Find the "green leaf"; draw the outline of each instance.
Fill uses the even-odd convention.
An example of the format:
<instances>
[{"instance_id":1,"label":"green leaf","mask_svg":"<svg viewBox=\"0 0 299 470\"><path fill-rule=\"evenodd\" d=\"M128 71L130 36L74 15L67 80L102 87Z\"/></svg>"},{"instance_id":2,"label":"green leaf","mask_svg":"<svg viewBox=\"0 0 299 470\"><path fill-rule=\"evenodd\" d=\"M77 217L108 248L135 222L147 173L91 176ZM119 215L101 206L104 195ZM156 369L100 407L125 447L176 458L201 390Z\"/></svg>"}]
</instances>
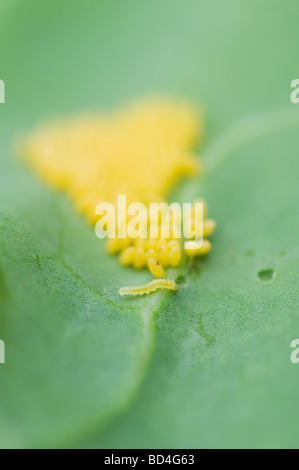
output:
<instances>
[{"instance_id":1,"label":"green leaf","mask_svg":"<svg viewBox=\"0 0 299 470\"><path fill-rule=\"evenodd\" d=\"M159 332L154 357L146 380L140 392L139 398L129 414L118 420L113 428L87 444L107 448L166 448L297 447L298 421L298 371L290 359L292 338L298 338L298 257L296 209L299 195L297 181L299 134L299 115L293 129L271 132L217 156L221 162L211 174L207 174L202 189L218 222L218 228L213 239L213 252L205 262L189 266L185 275L185 284L181 286L176 296L168 299L158 317L157 322Z\"/></svg>"},{"instance_id":2,"label":"green leaf","mask_svg":"<svg viewBox=\"0 0 299 470\"><path fill-rule=\"evenodd\" d=\"M115 259L107 259L102 246L97 240L93 231L86 227L84 222L74 215L70 206L57 197L52 196L28 176L17 180L26 195L26 201L19 209L1 206L0 282L1 302L0 332L6 346L6 364L0 368L1 391L0 396L0 424L1 446L45 445L58 445L66 436L75 437L98 427L124 408L139 384L151 350L152 332L149 313L159 307L160 296L121 303L117 289L126 282L127 273L119 269ZM5 191L5 197L11 199L15 197L14 192ZM132 273L132 279L138 283L136 273Z\"/></svg>"},{"instance_id":3,"label":"green leaf","mask_svg":"<svg viewBox=\"0 0 299 470\"><path fill-rule=\"evenodd\" d=\"M79 445L105 447L296 447L298 430L298 367L290 362L290 341L298 336L298 272L297 199L299 106L290 104L290 81L298 76L296 49L298 42L298 2L219 0L142 1L138 0L82 3L78 0L29 0L25 2L16 1L0 10L0 36L1 76L6 86L6 104L0 106L0 337L6 345L6 365L0 365L0 447L64 446ZM102 244L65 198L45 187L18 162L14 162L16 140L33 125L48 116L113 106L153 91L182 95L206 106L207 136L203 156L205 176L178 188L172 199L186 202L199 195L205 197L218 226L213 238L213 250L207 260L187 266L180 273L182 282L176 295L161 293L138 299L119 299L119 286L145 282L151 275L121 268L115 259L106 255Z\"/></svg>"}]
</instances>

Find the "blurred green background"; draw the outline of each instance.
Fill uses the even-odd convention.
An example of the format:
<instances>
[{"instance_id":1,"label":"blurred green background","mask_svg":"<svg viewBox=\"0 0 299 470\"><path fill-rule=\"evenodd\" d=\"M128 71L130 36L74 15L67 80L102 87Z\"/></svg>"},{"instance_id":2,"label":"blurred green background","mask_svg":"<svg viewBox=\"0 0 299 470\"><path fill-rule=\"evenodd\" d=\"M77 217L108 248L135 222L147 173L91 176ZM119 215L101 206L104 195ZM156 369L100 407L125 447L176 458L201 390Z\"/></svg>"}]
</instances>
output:
<instances>
[{"instance_id":1,"label":"blurred green background","mask_svg":"<svg viewBox=\"0 0 299 470\"><path fill-rule=\"evenodd\" d=\"M126 0L65 0L2 0L0 8L0 77L6 84L6 103L0 105L0 337L6 345L6 365L0 365L0 447L102 447L113 448L298 447L299 415L298 404L299 366L290 362L290 341L299 336L297 203L298 191L299 106L290 102L290 82L298 76L298 1L254 0ZM184 281L175 297L164 293L138 299L119 299L118 286L146 282L150 275L121 268L113 258L107 257L101 243L64 197L49 190L17 160L14 148L18 138L39 122L51 116L115 107L153 92L186 98L205 108L206 138L201 152L206 171L202 179L183 184L172 197L185 202L200 194L207 198L212 216L219 222L210 259L181 272ZM267 281L257 274L264 269L273 269L273 277Z\"/></svg>"}]
</instances>

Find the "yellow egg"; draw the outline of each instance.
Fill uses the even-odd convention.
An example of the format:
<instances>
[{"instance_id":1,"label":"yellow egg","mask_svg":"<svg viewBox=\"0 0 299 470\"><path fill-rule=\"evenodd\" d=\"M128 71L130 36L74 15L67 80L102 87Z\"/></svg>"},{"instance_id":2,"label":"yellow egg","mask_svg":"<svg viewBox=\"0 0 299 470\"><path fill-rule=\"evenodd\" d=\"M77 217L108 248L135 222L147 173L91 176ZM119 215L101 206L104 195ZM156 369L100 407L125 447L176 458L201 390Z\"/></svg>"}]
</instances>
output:
<instances>
[{"instance_id":1,"label":"yellow egg","mask_svg":"<svg viewBox=\"0 0 299 470\"><path fill-rule=\"evenodd\" d=\"M216 221L212 219L208 219L204 221L203 228L203 236L206 237L207 237L213 233L215 229L216 225Z\"/></svg>"},{"instance_id":2,"label":"yellow egg","mask_svg":"<svg viewBox=\"0 0 299 470\"><path fill-rule=\"evenodd\" d=\"M185 247L185 251L188 256L192 258L196 256L203 256L208 253L211 249L212 247L211 243L207 240L203 240L202 246L199 248L193 249L188 248L186 249Z\"/></svg>"},{"instance_id":3,"label":"yellow egg","mask_svg":"<svg viewBox=\"0 0 299 470\"><path fill-rule=\"evenodd\" d=\"M181 245L179 241L175 240L171 240L169 241L168 241L167 245L169 252L172 248L176 247L180 249L181 247Z\"/></svg>"},{"instance_id":4,"label":"yellow egg","mask_svg":"<svg viewBox=\"0 0 299 470\"><path fill-rule=\"evenodd\" d=\"M154 258L150 258L148 262L148 266L151 273L157 278L162 278L165 274L165 272L163 268L159 262Z\"/></svg>"},{"instance_id":5,"label":"yellow egg","mask_svg":"<svg viewBox=\"0 0 299 470\"><path fill-rule=\"evenodd\" d=\"M144 238L137 238L134 243L135 247L138 248L144 248L144 250L147 246L147 240Z\"/></svg>"},{"instance_id":6,"label":"yellow egg","mask_svg":"<svg viewBox=\"0 0 299 470\"><path fill-rule=\"evenodd\" d=\"M134 260L135 256L135 251L136 251L135 247L131 247L125 248L121 253L119 258L120 264L124 266L128 266L132 264Z\"/></svg>"},{"instance_id":7,"label":"yellow egg","mask_svg":"<svg viewBox=\"0 0 299 470\"><path fill-rule=\"evenodd\" d=\"M145 254L145 252L143 248L136 248L135 251L133 263L133 265L136 269L140 269L144 267L147 260Z\"/></svg>"},{"instance_id":8,"label":"yellow egg","mask_svg":"<svg viewBox=\"0 0 299 470\"><path fill-rule=\"evenodd\" d=\"M113 238L109 238L111 239L107 239L106 245L106 249L109 254L116 254L120 252L122 248L122 244L121 239Z\"/></svg>"},{"instance_id":9,"label":"yellow egg","mask_svg":"<svg viewBox=\"0 0 299 470\"><path fill-rule=\"evenodd\" d=\"M148 261L150 258L154 258L157 259L157 251L155 249L151 248L146 252L146 257Z\"/></svg>"},{"instance_id":10,"label":"yellow egg","mask_svg":"<svg viewBox=\"0 0 299 470\"><path fill-rule=\"evenodd\" d=\"M181 249L177 247L173 247L170 251L168 257L170 266L175 267L179 265L181 260Z\"/></svg>"},{"instance_id":11,"label":"yellow egg","mask_svg":"<svg viewBox=\"0 0 299 470\"><path fill-rule=\"evenodd\" d=\"M169 263L168 250L166 243L162 244L161 244L158 250L158 255L157 253L158 260L163 267L167 267Z\"/></svg>"},{"instance_id":12,"label":"yellow egg","mask_svg":"<svg viewBox=\"0 0 299 470\"><path fill-rule=\"evenodd\" d=\"M147 248L149 249L154 248L152 249L156 248L157 242L157 240L156 239L148 238L147 241Z\"/></svg>"}]
</instances>

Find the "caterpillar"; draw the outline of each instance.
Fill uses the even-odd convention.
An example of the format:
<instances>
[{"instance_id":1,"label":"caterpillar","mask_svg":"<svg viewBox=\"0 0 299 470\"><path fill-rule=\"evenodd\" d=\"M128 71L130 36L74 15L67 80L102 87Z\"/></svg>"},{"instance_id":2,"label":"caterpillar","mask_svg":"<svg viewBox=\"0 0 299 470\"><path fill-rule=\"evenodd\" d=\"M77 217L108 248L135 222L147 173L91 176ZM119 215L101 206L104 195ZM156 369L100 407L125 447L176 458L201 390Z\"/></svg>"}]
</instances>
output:
<instances>
[{"instance_id":1,"label":"caterpillar","mask_svg":"<svg viewBox=\"0 0 299 470\"><path fill-rule=\"evenodd\" d=\"M166 279L154 279L154 280L146 284L138 286L135 286L123 287L119 289L119 294L122 295L139 295L148 294L157 290L158 289L169 289L175 291L176 291L178 287L176 283L172 280Z\"/></svg>"}]
</instances>

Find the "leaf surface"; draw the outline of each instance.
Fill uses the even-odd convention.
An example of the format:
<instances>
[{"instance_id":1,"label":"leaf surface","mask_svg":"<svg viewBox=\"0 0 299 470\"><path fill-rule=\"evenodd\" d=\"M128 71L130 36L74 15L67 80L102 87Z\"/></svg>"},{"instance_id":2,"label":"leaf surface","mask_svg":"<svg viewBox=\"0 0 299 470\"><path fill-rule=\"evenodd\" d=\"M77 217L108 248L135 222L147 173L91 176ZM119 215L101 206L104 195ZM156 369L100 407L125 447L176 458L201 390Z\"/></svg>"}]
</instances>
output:
<instances>
[{"instance_id":1,"label":"leaf surface","mask_svg":"<svg viewBox=\"0 0 299 470\"><path fill-rule=\"evenodd\" d=\"M1 76L6 85L6 104L0 106L0 337L6 344L6 365L0 367L0 446L18 447L67 445L80 437L85 446L112 447L296 447L298 431L298 367L290 362L290 341L298 336L298 230L297 217L298 183L299 107L290 103L290 81L298 75L296 52L298 45L298 1L268 1L172 0L145 2L137 0L102 2L30 0L2 8L0 40ZM184 184L173 195L173 199L188 202L200 194L208 200L211 215L218 222L211 255L201 263L187 266L180 274L183 281L176 295L161 292L145 298L121 299L117 294L119 286L147 282L151 275L121 268L115 259L107 256L102 245L65 198L49 190L14 159L16 139L43 118L114 106L152 91L184 96L205 106L207 126L206 145L202 157L207 171L202 179ZM82 439L93 432L94 438Z\"/></svg>"}]
</instances>

